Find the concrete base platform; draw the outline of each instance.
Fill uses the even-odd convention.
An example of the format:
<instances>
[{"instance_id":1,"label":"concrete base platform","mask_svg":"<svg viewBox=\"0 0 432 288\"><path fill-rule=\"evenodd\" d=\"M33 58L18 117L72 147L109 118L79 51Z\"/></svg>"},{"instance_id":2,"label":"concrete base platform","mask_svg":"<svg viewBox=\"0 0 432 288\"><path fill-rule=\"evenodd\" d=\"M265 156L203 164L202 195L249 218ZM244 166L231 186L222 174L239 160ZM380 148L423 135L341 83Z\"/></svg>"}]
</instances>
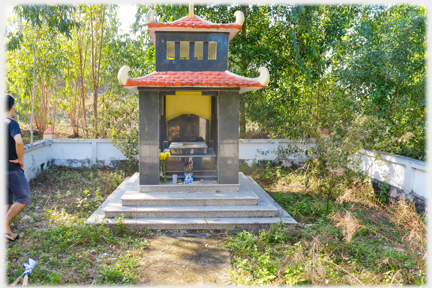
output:
<instances>
[{"instance_id":1,"label":"concrete base platform","mask_svg":"<svg viewBox=\"0 0 432 288\"><path fill-rule=\"evenodd\" d=\"M175 230L227 230L244 229L253 230L263 228L282 221L285 225L294 226L299 224L279 205L251 178L239 172L239 192L159 192L144 193L140 192L138 173L122 182L117 188L86 222L86 224L96 224L117 225L116 217L124 217L123 223L132 229Z\"/></svg>"}]
</instances>

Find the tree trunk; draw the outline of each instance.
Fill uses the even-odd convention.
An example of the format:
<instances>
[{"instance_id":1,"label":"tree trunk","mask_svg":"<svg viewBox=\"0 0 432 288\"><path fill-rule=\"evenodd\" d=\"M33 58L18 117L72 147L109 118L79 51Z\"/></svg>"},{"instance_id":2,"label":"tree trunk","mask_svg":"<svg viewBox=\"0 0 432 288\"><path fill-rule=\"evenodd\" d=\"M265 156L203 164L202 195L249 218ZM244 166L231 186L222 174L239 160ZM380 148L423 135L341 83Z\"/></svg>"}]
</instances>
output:
<instances>
[{"instance_id":1,"label":"tree trunk","mask_svg":"<svg viewBox=\"0 0 432 288\"><path fill-rule=\"evenodd\" d=\"M316 117L318 124L320 121L320 110L319 108L324 106L322 104L321 106L319 102L320 100L320 82L321 78L319 78L317 90L317 95L316 110L317 108L316 113Z\"/></svg>"},{"instance_id":2,"label":"tree trunk","mask_svg":"<svg viewBox=\"0 0 432 288\"><path fill-rule=\"evenodd\" d=\"M99 58L96 54L96 50L97 48L94 44L94 37L93 33L94 27L93 28L92 9L90 14L91 20L92 42L92 65L93 87L93 101L94 123L94 136L97 140L98 134L97 109L98 92L99 84L99 79L101 60L101 54L103 39L104 26L105 6L103 5L101 30L100 35L99 54ZM97 67L97 72L96 70Z\"/></svg>"},{"instance_id":3,"label":"tree trunk","mask_svg":"<svg viewBox=\"0 0 432 288\"><path fill-rule=\"evenodd\" d=\"M311 86L310 90L311 88L310 95L309 108L309 112L312 116L313 110L312 112L313 104L313 82L311 82Z\"/></svg>"},{"instance_id":4,"label":"tree trunk","mask_svg":"<svg viewBox=\"0 0 432 288\"><path fill-rule=\"evenodd\" d=\"M94 118L93 122L94 134L96 138L97 120L97 90L95 94L94 88L96 86L95 83L95 64L94 39L94 35L93 16L92 18L93 11L92 7L94 6L90 5L90 15L91 35L91 64L93 83L93 106Z\"/></svg>"},{"instance_id":5,"label":"tree trunk","mask_svg":"<svg viewBox=\"0 0 432 288\"><path fill-rule=\"evenodd\" d=\"M87 127L86 121L85 104L84 82L84 72L85 58L83 62L82 55L82 43L80 39L79 33L79 29L77 32L78 47L80 64L80 74L79 78L81 94L82 108L82 113L84 121L84 129L86 133L86 137L88 138L89 137ZM88 48L84 49L87 50L87 49Z\"/></svg>"},{"instance_id":6,"label":"tree trunk","mask_svg":"<svg viewBox=\"0 0 432 288\"><path fill-rule=\"evenodd\" d=\"M96 89L93 94L93 102L94 120L94 136L96 140L98 138L97 127L98 126L97 119L97 108L98 92Z\"/></svg>"},{"instance_id":7,"label":"tree trunk","mask_svg":"<svg viewBox=\"0 0 432 288\"><path fill-rule=\"evenodd\" d=\"M37 32L35 41L33 49L34 62L33 73L33 88L32 103L32 107L30 121L30 127L31 133L30 131L31 137L31 143L33 143L33 124L34 112L35 94L35 87L36 63L36 57L35 55L37 42L40 29L38 29Z\"/></svg>"}]
</instances>

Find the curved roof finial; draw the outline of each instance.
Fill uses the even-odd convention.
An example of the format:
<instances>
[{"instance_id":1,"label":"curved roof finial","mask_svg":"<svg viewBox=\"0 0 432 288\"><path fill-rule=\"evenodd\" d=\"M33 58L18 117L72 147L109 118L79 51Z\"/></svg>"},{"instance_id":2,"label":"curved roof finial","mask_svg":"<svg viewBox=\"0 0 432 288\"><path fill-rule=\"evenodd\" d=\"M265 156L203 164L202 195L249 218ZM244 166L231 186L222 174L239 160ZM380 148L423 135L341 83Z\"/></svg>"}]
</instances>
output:
<instances>
[{"instance_id":1,"label":"curved roof finial","mask_svg":"<svg viewBox=\"0 0 432 288\"><path fill-rule=\"evenodd\" d=\"M259 82L264 86L267 86L269 82L270 78L270 75L268 69L266 67L262 67L262 65L259 69L260 76L254 79Z\"/></svg>"},{"instance_id":2,"label":"curved roof finial","mask_svg":"<svg viewBox=\"0 0 432 288\"><path fill-rule=\"evenodd\" d=\"M146 15L146 24L148 24L153 21L155 21L156 13L154 10L149 10L147 14Z\"/></svg>"},{"instance_id":3,"label":"curved roof finial","mask_svg":"<svg viewBox=\"0 0 432 288\"><path fill-rule=\"evenodd\" d=\"M235 22L236 24L241 25L243 24L245 19L244 14L242 11L236 11L234 14L234 15L236 18L236 22Z\"/></svg>"},{"instance_id":4,"label":"curved roof finial","mask_svg":"<svg viewBox=\"0 0 432 288\"><path fill-rule=\"evenodd\" d=\"M191 1L189 4L189 18L194 18L194 5Z\"/></svg>"},{"instance_id":5,"label":"curved roof finial","mask_svg":"<svg viewBox=\"0 0 432 288\"><path fill-rule=\"evenodd\" d=\"M120 85L123 86L127 84L128 74L129 70L130 72L130 67L126 66L124 66L119 70L118 75L118 80Z\"/></svg>"}]
</instances>

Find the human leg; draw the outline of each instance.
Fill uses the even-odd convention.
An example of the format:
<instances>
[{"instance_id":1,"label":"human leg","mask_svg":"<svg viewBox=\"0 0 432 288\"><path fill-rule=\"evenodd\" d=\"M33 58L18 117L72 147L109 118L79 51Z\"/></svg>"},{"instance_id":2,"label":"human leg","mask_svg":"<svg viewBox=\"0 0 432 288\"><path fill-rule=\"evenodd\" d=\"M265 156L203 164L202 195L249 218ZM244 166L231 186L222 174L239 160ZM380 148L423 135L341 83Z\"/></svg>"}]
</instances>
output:
<instances>
[{"instance_id":1,"label":"human leg","mask_svg":"<svg viewBox=\"0 0 432 288\"><path fill-rule=\"evenodd\" d=\"M5 232L9 234L12 238L14 240L17 234L13 233L10 228L10 223L23 209L26 205L27 204L20 204L22 203L15 202L10 208L6 215L5 220L5 227L6 231Z\"/></svg>"},{"instance_id":2,"label":"human leg","mask_svg":"<svg viewBox=\"0 0 432 288\"><path fill-rule=\"evenodd\" d=\"M5 213L6 211L6 214L9 210L11 206L12 205L7 204L6 207Z\"/></svg>"},{"instance_id":3,"label":"human leg","mask_svg":"<svg viewBox=\"0 0 432 288\"><path fill-rule=\"evenodd\" d=\"M8 186L10 193L9 192L8 203L10 207L7 212L5 218L5 225L6 231L14 240L18 234L12 233L10 228L10 224L13 219L23 210L25 206L31 204L30 190L29 185L22 169L13 171L8 171ZM12 204L12 198L11 194L15 195L16 202Z\"/></svg>"}]
</instances>

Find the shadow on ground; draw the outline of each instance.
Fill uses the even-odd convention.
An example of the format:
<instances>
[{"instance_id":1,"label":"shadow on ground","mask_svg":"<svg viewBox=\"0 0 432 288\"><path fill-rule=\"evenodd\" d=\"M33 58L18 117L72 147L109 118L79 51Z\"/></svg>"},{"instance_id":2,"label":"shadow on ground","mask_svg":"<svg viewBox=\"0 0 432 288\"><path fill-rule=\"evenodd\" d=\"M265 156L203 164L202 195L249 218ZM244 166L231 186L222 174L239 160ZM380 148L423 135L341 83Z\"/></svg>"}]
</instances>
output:
<instances>
[{"instance_id":1,"label":"shadow on ground","mask_svg":"<svg viewBox=\"0 0 432 288\"><path fill-rule=\"evenodd\" d=\"M228 250L223 248L223 243L225 236L217 237L201 234L159 233L148 238L144 256L140 263L138 278L140 284L153 285L227 285L233 284L228 275L228 271L231 271L230 255Z\"/></svg>"}]
</instances>

